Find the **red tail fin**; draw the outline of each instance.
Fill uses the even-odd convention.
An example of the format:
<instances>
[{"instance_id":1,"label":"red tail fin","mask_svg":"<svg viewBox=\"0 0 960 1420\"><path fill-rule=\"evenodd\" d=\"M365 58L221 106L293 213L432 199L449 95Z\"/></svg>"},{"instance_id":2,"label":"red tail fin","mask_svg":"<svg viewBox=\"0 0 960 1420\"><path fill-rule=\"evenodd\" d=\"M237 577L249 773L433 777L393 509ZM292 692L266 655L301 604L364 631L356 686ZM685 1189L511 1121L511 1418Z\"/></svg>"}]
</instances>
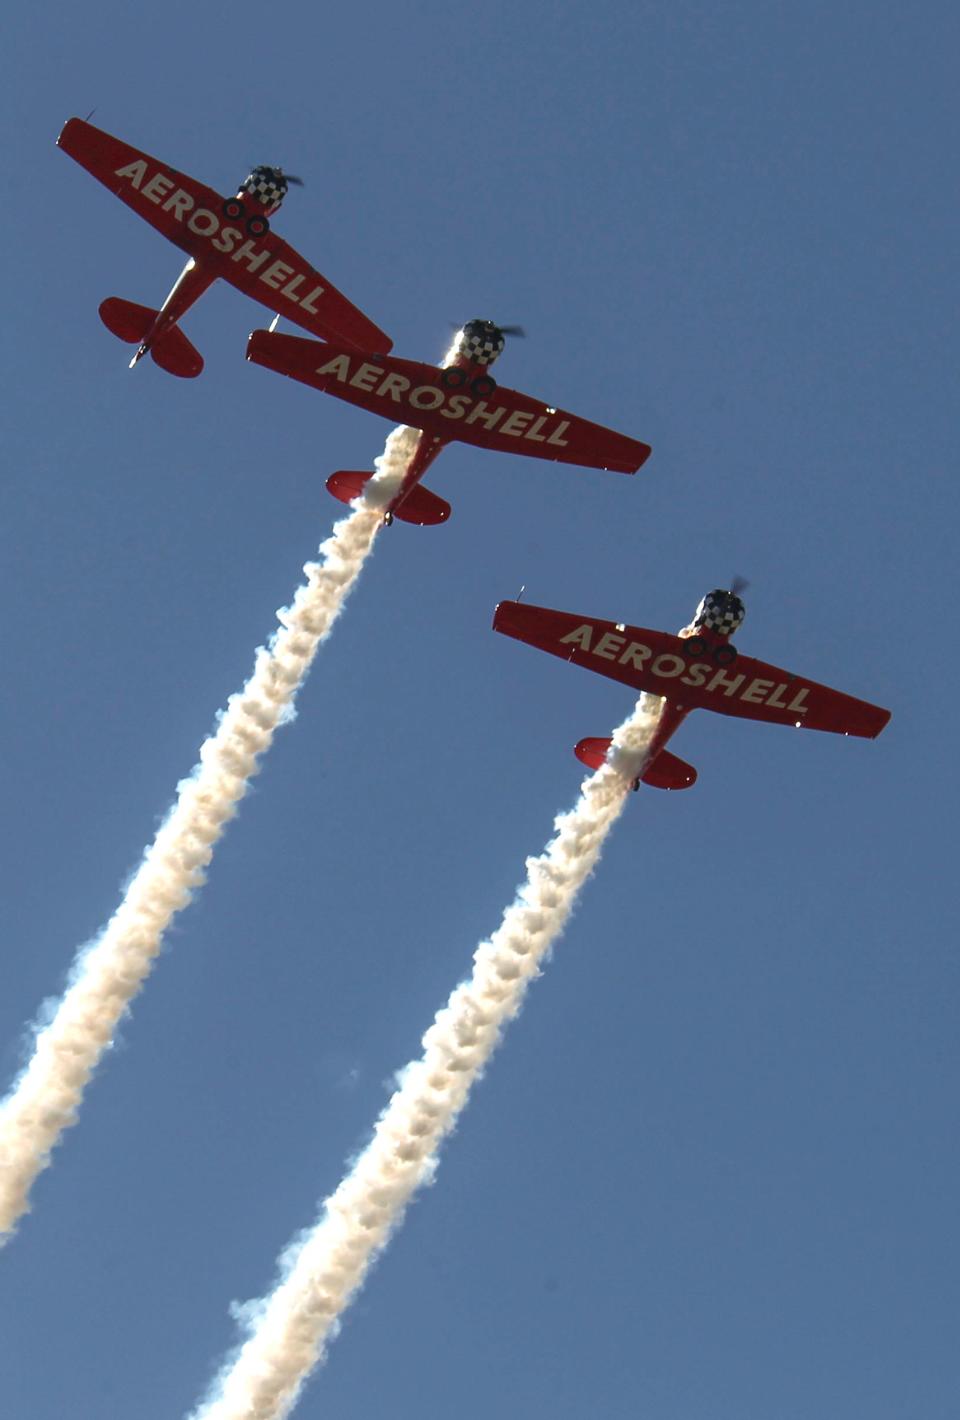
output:
<instances>
[{"instance_id":1,"label":"red tail fin","mask_svg":"<svg viewBox=\"0 0 960 1420\"><path fill-rule=\"evenodd\" d=\"M395 510L395 518L417 525L438 525L446 521L450 516L451 508L447 502L420 484L416 484Z\"/></svg>"},{"instance_id":2,"label":"red tail fin","mask_svg":"<svg viewBox=\"0 0 960 1420\"><path fill-rule=\"evenodd\" d=\"M697 770L665 749L660 751L646 767L640 777L643 782L653 787L669 790L675 790L690 787L697 781ZM577 757L590 768L597 770L603 765L612 742L612 738L585 738L576 745L574 751Z\"/></svg>"},{"instance_id":3,"label":"red tail fin","mask_svg":"<svg viewBox=\"0 0 960 1420\"><path fill-rule=\"evenodd\" d=\"M326 482L326 486L330 493L342 502L348 504L361 495L366 484L374 475L370 472L341 470L329 476Z\"/></svg>"},{"instance_id":4,"label":"red tail fin","mask_svg":"<svg viewBox=\"0 0 960 1420\"><path fill-rule=\"evenodd\" d=\"M597 770L601 768L605 761L607 753L612 743L612 738L585 738L578 742L574 749L575 756L591 769Z\"/></svg>"},{"instance_id":5,"label":"red tail fin","mask_svg":"<svg viewBox=\"0 0 960 1420\"><path fill-rule=\"evenodd\" d=\"M641 777L643 782L654 787L670 790L676 790L690 787L696 782L697 772L695 768L664 749L648 764Z\"/></svg>"},{"instance_id":6,"label":"red tail fin","mask_svg":"<svg viewBox=\"0 0 960 1420\"><path fill-rule=\"evenodd\" d=\"M99 308L100 318L111 333L127 343L142 344L147 338L159 314L156 310L112 296L103 301ZM193 378L200 374L204 365L202 356L176 325L162 333L149 350L156 363L167 372L183 378Z\"/></svg>"},{"instance_id":7,"label":"red tail fin","mask_svg":"<svg viewBox=\"0 0 960 1420\"><path fill-rule=\"evenodd\" d=\"M128 343L140 343L146 338L158 315L158 311L120 298L112 297L104 300L99 307L99 315L105 326L118 338Z\"/></svg>"},{"instance_id":8,"label":"red tail fin","mask_svg":"<svg viewBox=\"0 0 960 1420\"><path fill-rule=\"evenodd\" d=\"M417 483L392 514L399 520L418 525L436 525L446 521L450 517L451 508L447 502ZM329 477L326 482L327 489L342 502L349 503L361 495L365 486L374 475L368 471L340 470Z\"/></svg>"},{"instance_id":9,"label":"red tail fin","mask_svg":"<svg viewBox=\"0 0 960 1420\"><path fill-rule=\"evenodd\" d=\"M203 357L176 325L164 332L150 348L150 353L154 361L167 372L182 378L194 378L202 372L204 365Z\"/></svg>"}]
</instances>

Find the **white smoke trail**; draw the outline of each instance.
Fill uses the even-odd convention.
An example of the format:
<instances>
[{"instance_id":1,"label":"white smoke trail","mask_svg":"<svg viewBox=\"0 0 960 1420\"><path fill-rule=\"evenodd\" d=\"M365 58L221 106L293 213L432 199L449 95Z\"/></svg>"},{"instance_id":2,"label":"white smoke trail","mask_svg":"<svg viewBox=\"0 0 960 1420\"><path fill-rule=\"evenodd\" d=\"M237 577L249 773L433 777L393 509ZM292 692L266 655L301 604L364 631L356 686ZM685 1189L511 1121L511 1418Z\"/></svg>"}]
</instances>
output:
<instances>
[{"instance_id":1,"label":"white smoke trail","mask_svg":"<svg viewBox=\"0 0 960 1420\"><path fill-rule=\"evenodd\" d=\"M306 581L297 590L291 606L277 613L280 626L268 648L259 649L252 677L221 713L216 730L201 747L197 767L179 786L176 801L133 877L118 908L97 939L82 950L73 967L67 990L37 1033L32 1058L0 1106L0 1244L29 1207L29 1192L64 1130L74 1122L85 1086L112 1038L118 1022L147 977L169 924L202 883L214 848L258 768L258 759L271 743L309 669L320 643L326 638L364 564L382 522L382 509L399 484L420 433L402 426L392 432L364 494L320 548L321 561L305 566Z\"/></svg>"},{"instance_id":2,"label":"white smoke trail","mask_svg":"<svg viewBox=\"0 0 960 1420\"><path fill-rule=\"evenodd\" d=\"M416 1189L434 1174L437 1148L454 1125L509 1020L517 1013L527 988L564 925L639 772L663 706L660 698L643 696L629 719L615 733L611 761L583 783L577 806L557 819L555 835L541 856L527 860L527 878L496 932L476 949L472 977L456 989L423 1038L424 1054L398 1076L398 1087L375 1128L373 1139L326 1203L318 1223L292 1245L281 1259L281 1280L270 1296L243 1309L251 1334L214 1383L208 1396L190 1420L279 1420L289 1414L308 1375L322 1358L340 1317L399 1222Z\"/></svg>"}]
</instances>

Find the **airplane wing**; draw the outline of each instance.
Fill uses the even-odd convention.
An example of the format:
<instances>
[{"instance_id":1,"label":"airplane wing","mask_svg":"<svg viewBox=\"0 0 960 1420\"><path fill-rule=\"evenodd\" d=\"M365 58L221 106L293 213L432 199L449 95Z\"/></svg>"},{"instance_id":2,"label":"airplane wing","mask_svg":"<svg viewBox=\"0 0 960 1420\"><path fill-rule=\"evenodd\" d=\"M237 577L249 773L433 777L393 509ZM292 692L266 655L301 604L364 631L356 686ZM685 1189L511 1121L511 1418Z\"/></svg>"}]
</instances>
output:
<instances>
[{"instance_id":1,"label":"airplane wing","mask_svg":"<svg viewBox=\"0 0 960 1420\"><path fill-rule=\"evenodd\" d=\"M302 338L258 330L249 337L247 358L393 421L418 427L443 440L460 440L487 448L626 473L635 472L651 453L650 446L499 385L486 397L475 394L468 383L456 383L465 372L392 357L362 355L338 345L319 346Z\"/></svg>"},{"instance_id":2,"label":"airplane wing","mask_svg":"<svg viewBox=\"0 0 960 1420\"><path fill-rule=\"evenodd\" d=\"M209 210L219 215L224 200L210 188L80 119L70 118L57 139L58 146L88 171L135 212L183 250L192 254L200 240L184 224L184 210ZM192 199L189 207L182 201L175 203L170 198L181 193Z\"/></svg>"},{"instance_id":3,"label":"airplane wing","mask_svg":"<svg viewBox=\"0 0 960 1420\"><path fill-rule=\"evenodd\" d=\"M247 295L322 339L346 342L355 350L373 349L386 352L392 348L392 340L299 255L295 249L272 231L257 241L252 259L244 258L242 245L237 245L231 257L223 257L220 275ZM253 270L263 250L268 256Z\"/></svg>"},{"instance_id":4,"label":"airplane wing","mask_svg":"<svg viewBox=\"0 0 960 1420\"><path fill-rule=\"evenodd\" d=\"M495 451L520 453L553 461L626 473L635 473L651 454L650 446L610 429L499 384L484 402L485 408L482 412L475 403L455 429L455 438Z\"/></svg>"},{"instance_id":5,"label":"airplane wing","mask_svg":"<svg viewBox=\"0 0 960 1420\"><path fill-rule=\"evenodd\" d=\"M640 690L662 696L686 708L702 708L761 721L870 738L876 737L890 720L890 712L787 671L739 654L730 665L718 665L708 654L691 656L687 640L670 634L508 601L496 607L493 629Z\"/></svg>"},{"instance_id":6,"label":"airplane wing","mask_svg":"<svg viewBox=\"0 0 960 1420\"><path fill-rule=\"evenodd\" d=\"M212 266L218 275L264 305L317 336L339 340L354 348L390 350L393 342L272 230L262 237L249 238L241 220L235 223L223 214L224 199L207 186L80 119L67 121L56 142L62 149L161 234L191 256Z\"/></svg>"}]
</instances>

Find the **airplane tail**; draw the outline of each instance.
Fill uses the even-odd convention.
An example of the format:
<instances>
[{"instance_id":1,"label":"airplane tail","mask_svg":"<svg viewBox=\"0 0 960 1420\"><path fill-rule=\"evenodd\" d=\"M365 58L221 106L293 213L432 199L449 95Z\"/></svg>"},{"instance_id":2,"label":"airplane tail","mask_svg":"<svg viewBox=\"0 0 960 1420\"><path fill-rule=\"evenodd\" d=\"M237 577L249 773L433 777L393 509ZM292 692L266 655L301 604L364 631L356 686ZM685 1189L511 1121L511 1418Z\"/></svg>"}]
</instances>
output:
<instances>
[{"instance_id":1,"label":"airplane tail","mask_svg":"<svg viewBox=\"0 0 960 1420\"><path fill-rule=\"evenodd\" d=\"M697 778L697 770L692 766L663 748L648 765L641 776L643 782L651 786L669 790L684 789L693 785Z\"/></svg>"},{"instance_id":2,"label":"airplane tail","mask_svg":"<svg viewBox=\"0 0 960 1420\"><path fill-rule=\"evenodd\" d=\"M182 378L194 378L202 372L204 365L203 357L183 333L178 326L174 325L163 333L150 348L150 353L154 361L167 372Z\"/></svg>"},{"instance_id":3,"label":"airplane tail","mask_svg":"<svg viewBox=\"0 0 960 1420\"><path fill-rule=\"evenodd\" d=\"M697 770L663 748L647 765L634 787L638 789L640 780L653 787L670 790L691 787L697 780ZM579 759L590 768L597 770L603 765L612 742L611 738L584 738L575 747L574 752Z\"/></svg>"},{"instance_id":4,"label":"airplane tail","mask_svg":"<svg viewBox=\"0 0 960 1420\"><path fill-rule=\"evenodd\" d=\"M99 308L100 318L111 333L127 343L143 345L154 326L159 314L157 310L112 296L103 301ZM201 373L204 363L201 355L178 327L174 325L162 333L150 347L150 353L157 364L171 374L185 378L193 378ZM146 351L140 350L133 363Z\"/></svg>"},{"instance_id":5,"label":"airplane tail","mask_svg":"<svg viewBox=\"0 0 960 1420\"><path fill-rule=\"evenodd\" d=\"M417 483L404 498L402 502L393 512L393 516L400 520L417 525L437 525L446 521L450 517L451 507L447 502ZM342 502L349 503L361 495L365 486L374 475L366 471L356 471L340 470L329 477L326 482L327 489Z\"/></svg>"},{"instance_id":6,"label":"airplane tail","mask_svg":"<svg viewBox=\"0 0 960 1420\"><path fill-rule=\"evenodd\" d=\"M140 343L145 339L157 318L159 311L120 298L112 297L104 300L99 307L100 318L109 331L120 339L128 343Z\"/></svg>"}]
</instances>

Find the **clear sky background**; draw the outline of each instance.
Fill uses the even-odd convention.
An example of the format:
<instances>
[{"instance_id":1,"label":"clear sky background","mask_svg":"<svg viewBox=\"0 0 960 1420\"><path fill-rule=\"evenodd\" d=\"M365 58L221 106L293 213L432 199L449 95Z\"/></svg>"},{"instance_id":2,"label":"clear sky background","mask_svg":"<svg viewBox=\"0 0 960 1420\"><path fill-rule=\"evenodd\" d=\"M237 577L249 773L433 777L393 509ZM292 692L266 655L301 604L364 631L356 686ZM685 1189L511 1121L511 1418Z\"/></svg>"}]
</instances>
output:
<instances>
[{"instance_id":1,"label":"clear sky background","mask_svg":"<svg viewBox=\"0 0 960 1420\"><path fill-rule=\"evenodd\" d=\"M750 577L742 649L893 709L892 725L875 744L694 715L674 745L701 773L693 791L633 798L565 936L444 1151L440 1169L356 1303L297 1417L517 1416L529 1420L808 1420L812 1416L945 1420L958 1414L956 801L956 7L867 0L505 4L93 4L8 14L0 96L6 147L0 601L3 622L0 1063L5 1085L24 1058L25 1025L62 983L75 949L103 924L203 739L340 510L322 486L333 469L370 466L390 425L243 361L246 334L270 316L219 284L184 321L208 366L192 383L139 365L96 318L107 294L159 305L182 257L53 146L63 120L77 113L227 194L258 161L304 175L275 223L279 232L394 336L398 355L437 360L455 323L476 315L527 326L496 370L504 382L652 443L654 454L635 479L451 446L426 481L454 506L446 527L388 529L213 865L207 888L181 919L0 1266L0 1414L13 1420L176 1420L194 1403L237 1334L228 1307L271 1286L276 1255L339 1180L436 1010L462 975L581 781L571 744L625 718L629 693L488 630L502 596L675 631L710 587Z\"/></svg>"}]
</instances>

